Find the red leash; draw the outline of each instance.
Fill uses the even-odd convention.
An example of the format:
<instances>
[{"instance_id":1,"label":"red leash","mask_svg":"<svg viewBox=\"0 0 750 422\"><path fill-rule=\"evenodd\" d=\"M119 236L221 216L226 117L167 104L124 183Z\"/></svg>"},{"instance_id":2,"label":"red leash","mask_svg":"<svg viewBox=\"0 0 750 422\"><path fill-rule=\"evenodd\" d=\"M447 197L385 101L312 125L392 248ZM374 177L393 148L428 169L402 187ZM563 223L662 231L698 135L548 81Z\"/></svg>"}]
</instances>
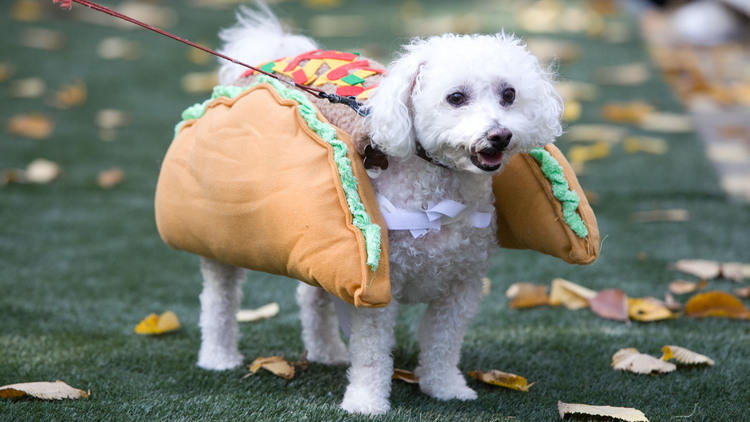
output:
<instances>
[{"instance_id":1,"label":"red leash","mask_svg":"<svg viewBox=\"0 0 750 422\"><path fill-rule=\"evenodd\" d=\"M86 0L53 0L53 4L58 4L63 8L71 9L74 2L90 8L110 15L142 27L168 37L203 51L268 76L285 83L292 85L317 97L326 99L333 103L339 103L346 104L363 117L367 112L361 108L362 104L356 101L355 97L343 97L336 94L329 94L322 90L303 85L296 82L279 78L278 76L242 62L195 43L140 21L93 2Z\"/></svg>"}]
</instances>

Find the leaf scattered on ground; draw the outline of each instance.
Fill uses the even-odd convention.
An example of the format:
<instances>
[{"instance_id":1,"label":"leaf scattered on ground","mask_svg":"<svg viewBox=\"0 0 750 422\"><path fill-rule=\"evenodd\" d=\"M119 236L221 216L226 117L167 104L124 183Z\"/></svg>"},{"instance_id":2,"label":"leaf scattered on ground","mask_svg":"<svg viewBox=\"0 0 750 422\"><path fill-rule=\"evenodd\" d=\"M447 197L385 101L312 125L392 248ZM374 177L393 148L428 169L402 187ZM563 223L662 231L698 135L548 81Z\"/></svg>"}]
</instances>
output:
<instances>
[{"instance_id":1,"label":"leaf scattered on ground","mask_svg":"<svg viewBox=\"0 0 750 422\"><path fill-rule=\"evenodd\" d=\"M12 98L24 98L29 99L38 98L42 96L46 90L46 84L43 79L36 77L29 77L31 78L16 79L11 82L9 88L9 93Z\"/></svg>"},{"instance_id":2,"label":"leaf scattered on ground","mask_svg":"<svg viewBox=\"0 0 750 422\"><path fill-rule=\"evenodd\" d=\"M510 301L509 306L514 309L518 309L527 308L545 305L549 304L549 299L547 295L547 287L542 285L536 285L532 283L524 282L519 282L510 286L506 292L506 296Z\"/></svg>"},{"instance_id":3,"label":"leaf scattered on ground","mask_svg":"<svg viewBox=\"0 0 750 422\"><path fill-rule=\"evenodd\" d=\"M665 294L665 298L664 302L666 307L672 311L679 311L683 309L683 304L675 300L673 296L668 292L666 293Z\"/></svg>"},{"instance_id":4,"label":"leaf scattered on ground","mask_svg":"<svg viewBox=\"0 0 750 422\"><path fill-rule=\"evenodd\" d=\"M19 114L11 117L6 126L7 132L13 135L21 136L34 139L44 139L50 136L54 129L54 123L48 116L37 113L30 113L26 114Z\"/></svg>"},{"instance_id":5,"label":"leaf scattered on ground","mask_svg":"<svg viewBox=\"0 0 750 422\"><path fill-rule=\"evenodd\" d=\"M561 419L565 419L565 416L571 414L581 414L586 415L612 418L629 422L649 422L645 415L639 410L632 408L605 406L598 406L583 404L571 404L558 401L558 411Z\"/></svg>"},{"instance_id":6,"label":"leaf scattered on ground","mask_svg":"<svg viewBox=\"0 0 750 422\"><path fill-rule=\"evenodd\" d=\"M108 37L100 41L97 47L97 55L103 59L112 60L136 60L142 57L142 49L139 43L120 37Z\"/></svg>"},{"instance_id":7,"label":"leaf scattered on ground","mask_svg":"<svg viewBox=\"0 0 750 422\"><path fill-rule=\"evenodd\" d=\"M555 87L559 94L567 101L592 101L598 96L598 89L596 85L578 81L559 81L555 83Z\"/></svg>"},{"instance_id":8,"label":"leaf scattered on ground","mask_svg":"<svg viewBox=\"0 0 750 422\"><path fill-rule=\"evenodd\" d=\"M653 106L643 101L631 101L633 102L619 103L608 103L602 106L601 111L602 116L604 119L619 123L627 123L636 124L644 120L645 116L655 111Z\"/></svg>"},{"instance_id":9,"label":"leaf scattered on ground","mask_svg":"<svg viewBox=\"0 0 750 422\"><path fill-rule=\"evenodd\" d=\"M622 290L616 289L606 289L601 291L593 298L589 300L589 304L593 312L602 318L611 319L628 322L629 321L628 312L628 297Z\"/></svg>"},{"instance_id":10,"label":"leaf scattered on ground","mask_svg":"<svg viewBox=\"0 0 750 422\"><path fill-rule=\"evenodd\" d=\"M750 286L745 286L738 288L734 289L734 293L739 297L746 298L750 298Z\"/></svg>"},{"instance_id":11,"label":"leaf scattered on ground","mask_svg":"<svg viewBox=\"0 0 750 422\"><path fill-rule=\"evenodd\" d=\"M266 370L279 377L289 380L293 379L295 374L295 367L280 356L272 356L270 357L260 357L253 361L249 366L249 370L251 374L256 374L261 368Z\"/></svg>"},{"instance_id":12,"label":"leaf scattered on ground","mask_svg":"<svg viewBox=\"0 0 750 422\"><path fill-rule=\"evenodd\" d=\"M663 210L653 210L634 212L630 217L632 221L639 223L664 222L682 222L689 221L690 217L688 211L684 209L667 209Z\"/></svg>"},{"instance_id":13,"label":"leaf scattered on ground","mask_svg":"<svg viewBox=\"0 0 750 422\"><path fill-rule=\"evenodd\" d=\"M43 158L34 159L27 167L24 176L25 181L29 183L46 184L58 178L62 173L62 168L56 163Z\"/></svg>"},{"instance_id":14,"label":"leaf scattered on ground","mask_svg":"<svg viewBox=\"0 0 750 422\"><path fill-rule=\"evenodd\" d=\"M738 298L728 293L717 291L710 291L712 292L700 293L689 299L685 306L685 315L695 317L721 317L737 319L750 319L750 312Z\"/></svg>"},{"instance_id":15,"label":"leaf scattered on ground","mask_svg":"<svg viewBox=\"0 0 750 422\"><path fill-rule=\"evenodd\" d=\"M549 298L549 304L553 306L558 306L562 305L571 310L581 309L589 306L589 300L594 298L597 292L564 279L557 278L552 280Z\"/></svg>"},{"instance_id":16,"label":"leaf scattered on ground","mask_svg":"<svg viewBox=\"0 0 750 422\"><path fill-rule=\"evenodd\" d=\"M667 361L673 359L680 363L690 365L705 365L712 366L716 363L712 359L704 355L700 354L679 346L671 345L666 345L662 347L663 354L661 360Z\"/></svg>"},{"instance_id":17,"label":"leaf scattered on ground","mask_svg":"<svg viewBox=\"0 0 750 422\"><path fill-rule=\"evenodd\" d=\"M491 292L491 288L492 284L491 280L487 277L484 277L481 279L482 283L482 296L488 296Z\"/></svg>"},{"instance_id":18,"label":"leaf scattered on ground","mask_svg":"<svg viewBox=\"0 0 750 422\"><path fill-rule=\"evenodd\" d=\"M181 326L177 317L172 311L167 311L160 315L157 315L153 313L144 318L134 329L134 333L145 335L157 335L175 331L179 329Z\"/></svg>"},{"instance_id":19,"label":"leaf scattered on ground","mask_svg":"<svg viewBox=\"0 0 750 422\"><path fill-rule=\"evenodd\" d=\"M656 321L674 318L675 316L665 303L653 297L647 297L643 298L628 298L628 314L631 319L644 322Z\"/></svg>"},{"instance_id":20,"label":"leaf scattered on ground","mask_svg":"<svg viewBox=\"0 0 750 422\"><path fill-rule=\"evenodd\" d=\"M249 310L239 310L236 315L237 321L242 322L250 322L267 319L272 317L278 314L280 309L278 303L274 302L255 309Z\"/></svg>"},{"instance_id":21,"label":"leaf scattered on ground","mask_svg":"<svg viewBox=\"0 0 750 422\"><path fill-rule=\"evenodd\" d=\"M623 128L618 126L602 124L578 124L569 127L565 134L566 139L572 142L605 142L611 144L615 144L620 142L624 137L627 131Z\"/></svg>"},{"instance_id":22,"label":"leaf scattered on ground","mask_svg":"<svg viewBox=\"0 0 750 422\"><path fill-rule=\"evenodd\" d=\"M495 369L493 369L487 372L479 371L472 371L468 372L468 375L485 383L502 387L504 387L519 391L528 392L529 389L534 383L529 384L526 378L515 374L503 372Z\"/></svg>"},{"instance_id":23,"label":"leaf scattered on ground","mask_svg":"<svg viewBox=\"0 0 750 422\"><path fill-rule=\"evenodd\" d=\"M630 86L644 84L650 77L650 73L648 67L645 63L633 63L629 64L596 69L595 78L599 83L605 84Z\"/></svg>"},{"instance_id":24,"label":"leaf scattered on ground","mask_svg":"<svg viewBox=\"0 0 750 422\"><path fill-rule=\"evenodd\" d=\"M419 380L413 372L406 370L402 369L394 368L394 372L392 376L392 379L401 381L412 384L418 384Z\"/></svg>"},{"instance_id":25,"label":"leaf scattered on ground","mask_svg":"<svg viewBox=\"0 0 750 422\"><path fill-rule=\"evenodd\" d=\"M646 354L639 353L638 349L632 348L624 348L619 350L613 355L611 365L616 370L620 370L632 372L638 374L664 373L673 372L677 367L673 364Z\"/></svg>"},{"instance_id":26,"label":"leaf scattered on ground","mask_svg":"<svg viewBox=\"0 0 750 422\"><path fill-rule=\"evenodd\" d=\"M184 75L181 80L181 87L184 92L192 94L211 92L218 83L217 75L215 71L211 71L209 72L194 72Z\"/></svg>"},{"instance_id":27,"label":"leaf scattered on ground","mask_svg":"<svg viewBox=\"0 0 750 422\"><path fill-rule=\"evenodd\" d=\"M82 81L78 81L71 84L65 85L55 93L53 104L56 107L62 109L67 109L84 104L87 98L87 85Z\"/></svg>"},{"instance_id":28,"label":"leaf scattered on ground","mask_svg":"<svg viewBox=\"0 0 750 422\"><path fill-rule=\"evenodd\" d=\"M629 153L646 153L658 155L664 155L668 150L668 144L663 138L640 136L632 136L626 138L623 143L624 150Z\"/></svg>"},{"instance_id":29,"label":"leaf scattered on ground","mask_svg":"<svg viewBox=\"0 0 750 422\"><path fill-rule=\"evenodd\" d=\"M571 163L583 163L608 157L610 154L610 144L606 142L598 141L589 146L577 145L570 148L567 155Z\"/></svg>"},{"instance_id":30,"label":"leaf scattered on ground","mask_svg":"<svg viewBox=\"0 0 750 422\"><path fill-rule=\"evenodd\" d=\"M687 115L662 112L656 112L646 115L639 124L642 129L659 132L678 133L684 133L694 131L694 126L691 117Z\"/></svg>"},{"instance_id":31,"label":"leaf scattered on ground","mask_svg":"<svg viewBox=\"0 0 750 422\"><path fill-rule=\"evenodd\" d=\"M721 271L721 267L720 263L716 261L697 259L684 259L676 262L673 266L673 268L684 273L690 274L704 280L710 280L719 277Z\"/></svg>"},{"instance_id":32,"label":"leaf scattered on ground","mask_svg":"<svg viewBox=\"0 0 750 422\"><path fill-rule=\"evenodd\" d=\"M40 49L48 51L60 50L64 47L66 38L64 33L59 31L36 27L32 27L23 29L20 34L20 42L22 46L32 48Z\"/></svg>"},{"instance_id":33,"label":"leaf scattered on ground","mask_svg":"<svg viewBox=\"0 0 750 422\"><path fill-rule=\"evenodd\" d=\"M669 291L675 294L683 294L692 293L696 291L704 288L707 286L707 282L704 280L697 282L682 280L673 280L669 285Z\"/></svg>"},{"instance_id":34,"label":"leaf scattered on ground","mask_svg":"<svg viewBox=\"0 0 750 422\"><path fill-rule=\"evenodd\" d=\"M88 398L90 395L90 391L85 391L75 388L59 380L55 382L35 382L11 384L0 387L0 398L19 398L27 396L45 400L54 400L71 399Z\"/></svg>"},{"instance_id":35,"label":"leaf scattered on ground","mask_svg":"<svg viewBox=\"0 0 750 422\"><path fill-rule=\"evenodd\" d=\"M97 182L98 186L104 189L110 189L121 183L124 179L125 175L123 170L119 168L112 168L110 169L104 170L98 173L97 178Z\"/></svg>"},{"instance_id":36,"label":"leaf scattered on ground","mask_svg":"<svg viewBox=\"0 0 750 422\"><path fill-rule=\"evenodd\" d=\"M43 13L43 8L42 3L36 0L16 0L11 9L10 15L12 19L22 22L35 22L41 20Z\"/></svg>"}]
</instances>

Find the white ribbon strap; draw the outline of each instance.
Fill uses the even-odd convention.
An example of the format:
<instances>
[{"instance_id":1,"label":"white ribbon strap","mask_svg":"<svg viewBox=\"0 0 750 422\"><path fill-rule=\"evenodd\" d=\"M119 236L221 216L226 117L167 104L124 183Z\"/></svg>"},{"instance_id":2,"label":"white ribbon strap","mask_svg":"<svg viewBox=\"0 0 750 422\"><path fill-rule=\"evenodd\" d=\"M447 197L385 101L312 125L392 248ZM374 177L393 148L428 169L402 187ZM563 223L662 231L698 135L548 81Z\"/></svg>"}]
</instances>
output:
<instances>
[{"instance_id":1,"label":"white ribbon strap","mask_svg":"<svg viewBox=\"0 0 750 422\"><path fill-rule=\"evenodd\" d=\"M430 231L440 231L443 217L454 218L460 214L467 206L457 201L449 200L444 200L426 210L411 210L398 208L393 205L388 199L381 195L377 195L377 200L382 214L389 230L409 230L413 237L416 238L423 236ZM484 228L490 226L492 213L473 212L470 217L473 227L480 228Z\"/></svg>"}]
</instances>

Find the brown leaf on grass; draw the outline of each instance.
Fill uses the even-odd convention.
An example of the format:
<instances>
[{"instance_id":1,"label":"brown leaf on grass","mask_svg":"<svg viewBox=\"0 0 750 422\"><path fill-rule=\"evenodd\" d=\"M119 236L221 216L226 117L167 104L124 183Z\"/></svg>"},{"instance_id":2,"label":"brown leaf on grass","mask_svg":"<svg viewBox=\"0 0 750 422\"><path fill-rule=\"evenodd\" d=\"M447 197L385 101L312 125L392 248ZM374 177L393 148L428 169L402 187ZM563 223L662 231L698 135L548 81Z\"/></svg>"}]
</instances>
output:
<instances>
[{"instance_id":1,"label":"brown leaf on grass","mask_svg":"<svg viewBox=\"0 0 750 422\"><path fill-rule=\"evenodd\" d=\"M564 419L567 414L580 414L592 416L607 417L630 422L649 422L645 415L639 410L632 408L605 406L598 406L583 404L571 404L558 401L558 411L561 419Z\"/></svg>"},{"instance_id":2,"label":"brown leaf on grass","mask_svg":"<svg viewBox=\"0 0 750 422\"><path fill-rule=\"evenodd\" d=\"M58 50L62 49L65 43L65 34L59 31L43 28L33 27L31 28L25 28L20 35L20 44L26 47L40 49L50 51Z\"/></svg>"},{"instance_id":3,"label":"brown leaf on grass","mask_svg":"<svg viewBox=\"0 0 750 422\"><path fill-rule=\"evenodd\" d=\"M673 266L673 268L679 271L696 276L700 279L707 280L716 278L720 275L721 267L719 262L699 259L684 259L676 262Z\"/></svg>"},{"instance_id":4,"label":"brown leaf on grass","mask_svg":"<svg viewBox=\"0 0 750 422\"><path fill-rule=\"evenodd\" d=\"M413 372L406 370L402 369L394 368L394 372L392 376L392 379L401 381L412 384L418 384L419 380Z\"/></svg>"},{"instance_id":5,"label":"brown leaf on grass","mask_svg":"<svg viewBox=\"0 0 750 422\"><path fill-rule=\"evenodd\" d=\"M633 102L617 103L608 103L602 106L601 111L602 116L604 119L619 123L630 123L635 124L641 122L645 117L647 115L655 110L653 106L643 101L631 101Z\"/></svg>"},{"instance_id":6,"label":"brown leaf on grass","mask_svg":"<svg viewBox=\"0 0 750 422\"><path fill-rule=\"evenodd\" d=\"M25 396L29 396L40 399L47 400L77 399L82 398L88 398L90 395L90 391L85 391L74 388L62 381L59 380L55 382L35 382L12 384L0 387L0 398L20 398Z\"/></svg>"},{"instance_id":7,"label":"brown leaf on grass","mask_svg":"<svg viewBox=\"0 0 750 422\"><path fill-rule=\"evenodd\" d=\"M10 96L14 98L23 98L30 99L42 97L46 89L46 84L43 79L36 77L32 77L30 78L26 78L14 80L10 83L9 92Z\"/></svg>"},{"instance_id":8,"label":"brown leaf on grass","mask_svg":"<svg viewBox=\"0 0 750 422\"><path fill-rule=\"evenodd\" d=\"M680 222L689 221L689 212L684 209L667 209L663 210L652 210L635 212L631 214L630 219L634 222L640 223L661 222Z\"/></svg>"},{"instance_id":9,"label":"brown leaf on grass","mask_svg":"<svg viewBox=\"0 0 750 422\"><path fill-rule=\"evenodd\" d=\"M595 77L598 82L603 84L620 85L639 85L647 81L650 77L649 69L645 63L632 63L630 64L610 67L598 68L595 74Z\"/></svg>"},{"instance_id":10,"label":"brown leaf on grass","mask_svg":"<svg viewBox=\"0 0 750 422\"><path fill-rule=\"evenodd\" d=\"M86 84L82 81L78 81L71 84L65 85L58 91L55 94L53 105L58 108L63 109L67 109L81 105L87 100L87 89Z\"/></svg>"},{"instance_id":11,"label":"brown leaf on grass","mask_svg":"<svg viewBox=\"0 0 750 422\"><path fill-rule=\"evenodd\" d=\"M40 184L46 184L58 178L62 173L62 169L58 164L43 158L39 158L32 161L27 167L24 174L25 180L26 182Z\"/></svg>"},{"instance_id":12,"label":"brown leaf on grass","mask_svg":"<svg viewBox=\"0 0 750 422\"><path fill-rule=\"evenodd\" d=\"M558 306L562 305L571 310L581 309L589 306L589 300L594 298L597 292L566 280L559 278L555 278L551 283L549 299L549 304L553 306Z\"/></svg>"},{"instance_id":13,"label":"brown leaf on grass","mask_svg":"<svg viewBox=\"0 0 750 422\"><path fill-rule=\"evenodd\" d=\"M479 371L472 371L468 372L468 375L478 380L488 384L504 387L519 391L528 392L529 389L534 383L529 384L526 378L515 374L503 372L498 370L493 369L487 372Z\"/></svg>"},{"instance_id":14,"label":"brown leaf on grass","mask_svg":"<svg viewBox=\"0 0 750 422\"><path fill-rule=\"evenodd\" d=\"M696 294L685 304L685 315L695 317L721 317L737 319L750 319L750 312L738 298L728 293L717 291Z\"/></svg>"},{"instance_id":15,"label":"brown leaf on grass","mask_svg":"<svg viewBox=\"0 0 750 422\"><path fill-rule=\"evenodd\" d=\"M30 113L26 114L19 114L12 117L7 123L6 130L11 134L36 139L44 139L50 136L55 126L53 121L48 117L44 115L36 113Z\"/></svg>"},{"instance_id":16,"label":"brown leaf on grass","mask_svg":"<svg viewBox=\"0 0 750 422\"><path fill-rule=\"evenodd\" d=\"M15 69L12 65L8 63L4 63L0 62L0 82L3 82L10 78L14 73Z\"/></svg>"},{"instance_id":17,"label":"brown leaf on grass","mask_svg":"<svg viewBox=\"0 0 750 422\"><path fill-rule=\"evenodd\" d=\"M613 355L611 365L616 370L620 370L632 372L637 374L666 373L674 371L677 367L673 364L646 354L639 353L637 349L633 348L624 348L619 350Z\"/></svg>"},{"instance_id":18,"label":"brown leaf on grass","mask_svg":"<svg viewBox=\"0 0 750 422\"><path fill-rule=\"evenodd\" d=\"M612 319L622 321L629 321L628 314L628 300L627 296L622 290L616 289L606 289L601 291L593 298L589 300L589 304L593 312L603 318Z\"/></svg>"},{"instance_id":19,"label":"brown leaf on grass","mask_svg":"<svg viewBox=\"0 0 750 422\"><path fill-rule=\"evenodd\" d=\"M262 368L279 377L289 380L293 379L295 374L295 367L280 356L272 356L270 357L260 357L253 361L249 366L250 373L255 374Z\"/></svg>"},{"instance_id":20,"label":"brown leaf on grass","mask_svg":"<svg viewBox=\"0 0 750 422\"><path fill-rule=\"evenodd\" d=\"M97 178L97 183L101 188L106 189L110 189L119 184L124 180L124 173L122 169L118 168L112 168L107 170L104 170L98 173Z\"/></svg>"},{"instance_id":21,"label":"brown leaf on grass","mask_svg":"<svg viewBox=\"0 0 750 422\"><path fill-rule=\"evenodd\" d=\"M21 169L13 168L1 170L0 173L0 187L13 183L27 183L26 177L25 170Z\"/></svg>"},{"instance_id":22,"label":"brown leaf on grass","mask_svg":"<svg viewBox=\"0 0 750 422\"><path fill-rule=\"evenodd\" d=\"M734 289L734 293L739 297L746 298L750 298L750 286L745 286L738 288Z\"/></svg>"},{"instance_id":23,"label":"brown leaf on grass","mask_svg":"<svg viewBox=\"0 0 750 422\"><path fill-rule=\"evenodd\" d=\"M667 361L673 359L680 363L690 365L700 365L704 364L712 367L715 363L712 359L706 356L689 350L680 346L666 345L662 347L663 354L661 360Z\"/></svg>"},{"instance_id":24,"label":"brown leaf on grass","mask_svg":"<svg viewBox=\"0 0 750 422\"><path fill-rule=\"evenodd\" d=\"M608 157L610 154L610 146L608 143L599 141L589 146L576 145L570 148L567 155L571 163L583 163Z\"/></svg>"},{"instance_id":25,"label":"brown leaf on grass","mask_svg":"<svg viewBox=\"0 0 750 422\"><path fill-rule=\"evenodd\" d=\"M514 309L518 309L535 307L549 304L549 299L547 295L547 290L546 286L536 285L532 283L524 282L515 283L508 288L506 295L510 300L509 306Z\"/></svg>"},{"instance_id":26,"label":"brown leaf on grass","mask_svg":"<svg viewBox=\"0 0 750 422\"><path fill-rule=\"evenodd\" d=\"M658 155L664 155L668 150L668 143L662 138L642 136L632 136L626 138L623 143L624 150L629 153L638 153L640 152Z\"/></svg>"},{"instance_id":27,"label":"brown leaf on grass","mask_svg":"<svg viewBox=\"0 0 750 422\"><path fill-rule=\"evenodd\" d=\"M707 282L704 279L699 282L695 282L683 280L673 280L669 285L669 291L675 294L684 294L691 293L704 288L707 286Z\"/></svg>"},{"instance_id":28,"label":"brown leaf on grass","mask_svg":"<svg viewBox=\"0 0 750 422\"><path fill-rule=\"evenodd\" d=\"M256 321L270 318L278 314L280 309L278 303L274 302L255 309L249 310L239 310L236 315L237 322L252 322Z\"/></svg>"},{"instance_id":29,"label":"brown leaf on grass","mask_svg":"<svg viewBox=\"0 0 750 422\"><path fill-rule=\"evenodd\" d=\"M144 318L134 329L134 333L145 335L158 335L178 330L181 326L177 317L172 311L167 311L160 315L157 315L153 313Z\"/></svg>"},{"instance_id":30,"label":"brown leaf on grass","mask_svg":"<svg viewBox=\"0 0 750 422\"><path fill-rule=\"evenodd\" d=\"M663 301L651 297L647 297L643 298L628 298L628 313L630 318L638 321L647 322L674 318L675 316Z\"/></svg>"}]
</instances>

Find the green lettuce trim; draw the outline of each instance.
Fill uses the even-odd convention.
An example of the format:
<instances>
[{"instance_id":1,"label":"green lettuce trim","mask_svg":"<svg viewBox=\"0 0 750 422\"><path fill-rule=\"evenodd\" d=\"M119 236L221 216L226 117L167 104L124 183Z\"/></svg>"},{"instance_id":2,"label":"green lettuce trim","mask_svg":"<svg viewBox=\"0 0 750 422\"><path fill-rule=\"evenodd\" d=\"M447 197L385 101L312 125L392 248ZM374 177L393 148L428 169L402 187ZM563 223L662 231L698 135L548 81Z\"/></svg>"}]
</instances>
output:
<instances>
[{"instance_id":1,"label":"green lettuce trim","mask_svg":"<svg viewBox=\"0 0 750 422\"><path fill-rule=\"evenodd\" d=\"M554 197L560 201L562 206L563 218L565 222L577 236L584 238L588 236L588 231L581 217L576 211L581 200L575 191L570 190L569 185L564 175L562 167L555 158L553 158L549 152L543 148L539 147L532 150L529 153L539 164L544 175L551 183Z\"/></svg>"},{"instance_id":2,"label":"green lettuce trim","mask_svg":"<svg viewBox=\"0 0 750 422\"><path fill-rule=\"evenodd\" d=\"M381 249L381 227L372 221L362 202L357 189L357 182L348 155L348 148L346 144L336 138L336 131L334 127L318 119L316 108L302 92L288 87L276 80L264 75L260 75L253 84L245 87L223 86L216 86L210 98L201 103L197 103L183 111L182 116L183 120L175 126L175 135L188 120L197 119L204 115L210 102L219 97L234 98L244 91L262 83L270 84L282 98L295 101L298 105L298 111L310 129L333 148L333 156L349 210L352 215L352 224L360 230L364 237L367 256L366 262L373 272L377 270L380 261Z\"/></svg>"}]
</instances>

